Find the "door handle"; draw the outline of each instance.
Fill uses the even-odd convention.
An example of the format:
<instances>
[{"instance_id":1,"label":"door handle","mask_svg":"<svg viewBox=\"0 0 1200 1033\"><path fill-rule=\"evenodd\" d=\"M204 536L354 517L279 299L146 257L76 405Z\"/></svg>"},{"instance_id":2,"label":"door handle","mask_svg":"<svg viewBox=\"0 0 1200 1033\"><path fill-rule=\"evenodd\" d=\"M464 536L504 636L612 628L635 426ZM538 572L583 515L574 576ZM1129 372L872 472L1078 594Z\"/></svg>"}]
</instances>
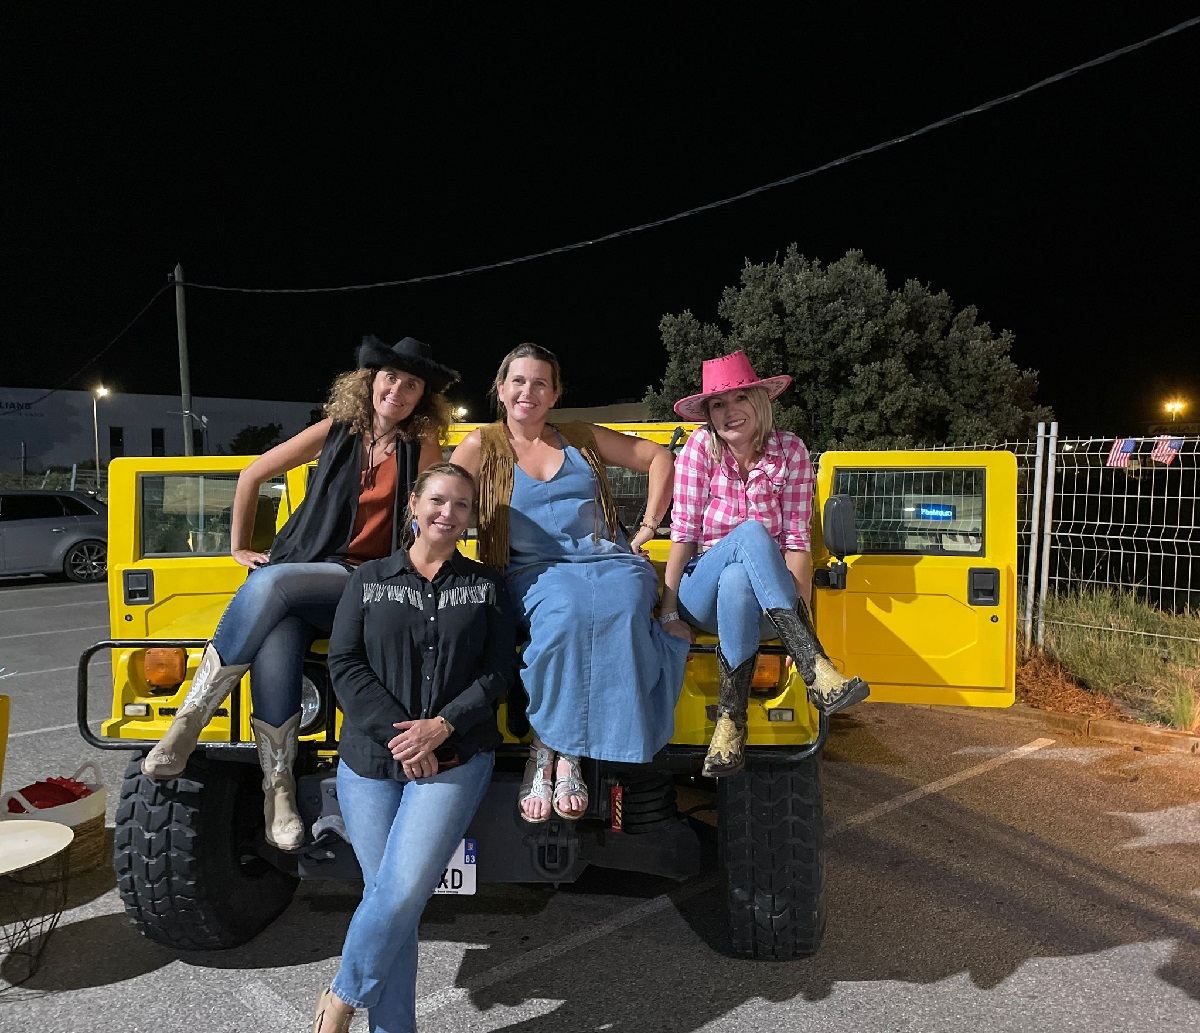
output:
<instances>
[{"instance_id":1,"label":"door handle","mask_svg":"<svg viewBox=\"0 0 1200 1033\"><path fill-rule=\"evenodd\" d=\"M968 572L968 604L974 606L995 606L999 605L1000 583L1000 573L998 568L987 568L971 567Z\"/></svg>"},{"instance_id":2,"label":"door handle","mask_svg":"<svg viewBox=\"0 0 1200 1033\"><path fill-rule=\"evenodd\" d=\"M66 529L65 527L55 527L51 529L53 533L65 533Z\"/></svg>"}]
</instances>

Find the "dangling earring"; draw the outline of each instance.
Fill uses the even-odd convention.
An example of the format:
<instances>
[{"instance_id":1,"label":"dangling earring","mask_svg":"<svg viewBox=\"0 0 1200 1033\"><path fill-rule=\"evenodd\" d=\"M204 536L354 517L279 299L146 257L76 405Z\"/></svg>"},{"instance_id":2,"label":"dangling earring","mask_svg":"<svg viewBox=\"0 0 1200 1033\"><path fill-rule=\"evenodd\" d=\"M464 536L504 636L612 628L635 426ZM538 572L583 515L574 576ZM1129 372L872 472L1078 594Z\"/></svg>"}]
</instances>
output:
<instances>
[{"instance_id":1,"label":"dangling earring","mask_svg":"<svg viewBox=\"0 0 1200 1033\"><path fill-rule=\"evenodd\" d=\"M414 540L419 537L420 533L418 522L414 519L411 523L411 527L414 539Z\"/></svg>"}]
</instances>

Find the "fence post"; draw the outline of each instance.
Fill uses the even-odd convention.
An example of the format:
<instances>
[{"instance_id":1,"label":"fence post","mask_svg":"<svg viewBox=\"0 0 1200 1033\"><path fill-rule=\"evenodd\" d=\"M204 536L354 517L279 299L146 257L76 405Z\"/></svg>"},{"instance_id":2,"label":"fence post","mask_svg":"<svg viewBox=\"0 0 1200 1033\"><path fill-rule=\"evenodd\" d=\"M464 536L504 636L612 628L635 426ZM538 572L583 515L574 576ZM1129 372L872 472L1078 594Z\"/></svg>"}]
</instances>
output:
<instances>
[{"instance_id":1,"label":"fence post","mask_svg":"<svg viewBox=\"0 0 1200 1033\"><path fill-rule=\"evenodd\" d=\"M1037 426L1037 441L1029 538L1027 555L1026 588L1023 618L1023 638L1026 650L1032 645L1032 626L1038 562L1039 538L1041 519L1042 478L1045 447L1045 436L1046 424L1040 421Z\"/></svg>"},{"instance_id":2,"label":"fence post","mask_svg":"<svg viewBox=\"0 0 1200 1033\"><path fill-rule=\"evenodd\" d=\"M1048 450L1044 518L1044 525L1042 535L1042 551L1037 619L1036 644L1041 648L1044 638L1044 612L1048 586L1048 575L1051 537L1053 528L1053 508L1055 493L1055 473L1058 433L1058 424L1055 420L1050 426L1050 434Z\"/></svg>"},{"instance_id":3,"label":"fence post","mask_svg":"<svg viewBox=\"0 0 1200 1033\"><path fill-rule=\"evenodd\" d=\"M70 486L69 490L74 491L76 488L77 464L73 462L71 470Z\"/></svg>"}]
</instances>

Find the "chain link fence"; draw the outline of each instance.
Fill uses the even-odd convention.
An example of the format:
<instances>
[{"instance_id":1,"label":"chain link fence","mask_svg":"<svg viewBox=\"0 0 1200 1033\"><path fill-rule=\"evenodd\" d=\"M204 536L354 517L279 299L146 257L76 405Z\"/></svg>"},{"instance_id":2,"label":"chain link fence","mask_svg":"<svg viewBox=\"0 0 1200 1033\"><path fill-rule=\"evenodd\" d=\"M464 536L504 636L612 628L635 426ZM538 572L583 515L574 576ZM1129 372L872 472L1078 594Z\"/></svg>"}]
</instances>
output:
<instances>
[{"instance_id":1,"label":"chain link fence","mask_svg":"<svg viewBox=\"0 0 1200 1033\"><path fill-rule=\"evenodd\" d=\"M961 450L1005 449L1014 453L1018 464L1018 522L1022 625L1026 643L1043 644L1047 624L1062 623L1085 629L1091 626L1078 621L1047 619L1047 600L1107 590L1134 598L1169 614L1187 615L1200 608L1200 536L1197 532L1200 498L1197 470L1200 465L1200 438L1166 435L1148 437L1059 439L1057 423L1039 425L1036 441L945 447ZM1142 630L1094 629L1152 639L1176 637Z\"/></svg>"}]
</instances>

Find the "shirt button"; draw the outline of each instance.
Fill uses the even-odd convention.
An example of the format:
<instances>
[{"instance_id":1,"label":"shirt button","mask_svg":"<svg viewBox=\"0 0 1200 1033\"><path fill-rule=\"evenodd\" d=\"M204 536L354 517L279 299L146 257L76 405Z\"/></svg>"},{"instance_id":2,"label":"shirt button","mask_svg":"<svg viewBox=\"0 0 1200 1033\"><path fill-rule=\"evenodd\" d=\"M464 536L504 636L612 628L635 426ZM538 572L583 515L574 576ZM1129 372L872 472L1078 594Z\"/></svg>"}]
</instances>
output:
<instances>
[{"instance_id":1,"label":"shirt button","mask_svg":"<svg viewBox=\"0 0 1200 1033\"><path fill-rule=\"evenodd\" d=\"M431 622L435 620L435 617L431 616L430 619Z\"/></svg>"}]
</instances>

